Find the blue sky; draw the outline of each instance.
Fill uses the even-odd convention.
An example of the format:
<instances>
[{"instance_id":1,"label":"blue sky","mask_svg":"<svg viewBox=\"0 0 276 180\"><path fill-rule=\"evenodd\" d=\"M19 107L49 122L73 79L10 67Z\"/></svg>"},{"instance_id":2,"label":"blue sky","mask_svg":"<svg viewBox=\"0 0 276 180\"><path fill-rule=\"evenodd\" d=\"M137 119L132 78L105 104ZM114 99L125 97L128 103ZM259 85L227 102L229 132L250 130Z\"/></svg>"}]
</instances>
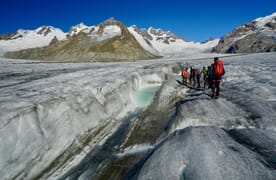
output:
<instances>
[{"instance_id":1,"label":"blue sky","mask_svg":"<svg viewBox=\"0 0 276 180\"><path fill-rule=\"evenodd\" d=\"M0 21L1 23L0 34L4 34L10 32L15 32L18 28L27 29L35 29L40 26L45 25L51 25L60 28L66 33L72 26L82 22L89 26L98 24L108 18L113 17L121 21L128 26L135 24L140 28L147 28L151 26L165 30L169 30L176 34L181 36L188 40L203 41L211 37L218 38L231 31L236 27L240 25L251 21L259 17L269 15L276 11L276 0L232 0L228 1L224 0L160 0L156 1L146 0L141 0L137 1L133 0L77 0L73 1L65 0L5 0L1 2L0 11Z\"/></svg>"}]
</instances>

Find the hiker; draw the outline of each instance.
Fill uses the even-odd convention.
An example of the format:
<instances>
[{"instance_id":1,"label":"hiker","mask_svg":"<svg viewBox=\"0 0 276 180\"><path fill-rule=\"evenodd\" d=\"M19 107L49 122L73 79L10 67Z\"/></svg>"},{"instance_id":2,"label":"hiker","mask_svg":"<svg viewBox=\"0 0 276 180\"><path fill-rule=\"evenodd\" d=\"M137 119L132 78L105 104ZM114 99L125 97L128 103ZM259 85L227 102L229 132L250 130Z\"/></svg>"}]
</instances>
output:
<instances>
[{"instance_id":1,"label":"hiker","mask_svg":"<svg viewBox=\"0 0 276 180\"><path fill-rule=\"evenodd\" d=\"M198 89L200 86L200 85L201 71L199 69L195 69L195 73L197 84Z\"/></svg>"},{"instance_id":2,"label":"hiker","mask_svg":"<svg viewBox=\"0 0 276 180\"><path fill-rule=\"evenodd\" d=\"M208 85L208 89L212 87L212 74L213 74L212 70L213 72L212 68L213 64L210 66L208 66L207 79Z\"/></svg>"},{"instance_id":3,"label":"hiker","mask_svg":"<svg viewBox=\"0 0 276 180\"><path fill-rule=\"evenodd\" d=\"M220 88L220 84L222 77L225 73L225 72L222 60L218 60L220 59L217 57L215 57L214 60L214 62L212 66L213 71L212 78L212 97L216 99L219 97Z\"/></svg>"},{"instance_id":4,"label":"hiker","mask_svg":"<svg viewBox=\"0 0 276 180\"><path fill-rule=\"evenodd\" d=\"M196 84L195 78L196 76L196 69L192 68L191 69L191 73L190 77L193 82L193 86L197 85Z\"/></svg>"},{"instance_id":5,"label":"hiker","mask_svg":"<svg viewBox=\"0 0 276 180\"><path fill-rule=\"evenodd\" d=\"M208 68L204 66L203 67L202 72L203 76L204 88L206 88L207 79L208 73Z\"/></svg>"},{"instance_id":6,"label":"hiker","mask_svg":"<svg viewBox=\"0 0 276 180\"><path fill-rule=\"evenodd\" d=\"M182 84L186 83L184 84L186 84L187 82L188 76L189 78L188 68L184 68L186 69L183 69L182 74Z\"/></svg>"},{"instance_id":7,"label":"hiker","mask_svg":"<svg viewBox=\"0 0 276 180\"><path fill-rule=\"evenodd\" d=\"M189 79L189 83L192 84L192 74L193 68L191 66L189 69L189 75L190 73Z\"/></svg>"}]
</instances>

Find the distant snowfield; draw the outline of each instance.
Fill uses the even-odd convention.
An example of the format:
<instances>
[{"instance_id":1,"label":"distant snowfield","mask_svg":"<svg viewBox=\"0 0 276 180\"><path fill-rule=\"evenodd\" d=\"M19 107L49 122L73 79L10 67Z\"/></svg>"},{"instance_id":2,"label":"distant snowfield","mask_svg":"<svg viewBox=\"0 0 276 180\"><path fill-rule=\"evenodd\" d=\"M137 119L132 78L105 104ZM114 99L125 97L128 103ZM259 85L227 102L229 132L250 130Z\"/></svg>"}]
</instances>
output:
<instances>
[{"instance_id":1,"label":"distant snowfield","mask_svg":"<svg viewBox=\"0 0 276 180\"><path fill-rule=\"evenodd\" d=\"M226 73L222 83L221 98L213 101L208 95L211 90L196 90L188 88L177 83L181 78L178 74L181 66L201 68L212 63L215 54L203 54L187 57L176 56L155 60L118 63L46 63L23 60L12 60L0 58L0 176L4 179L23 178L48 178L69 177L72 169L76 168L88 152L105 145L106 141L116 133L124 123L123 119L130 116L143 108L147 108L148 102L136 100L141 96L138 91L149 88L161 86L153 100L157 107L161 109L171 103L178 98L177 111L166 132L168 136L187 127L208 126L222 127L228 129L253 128L269 129L274 132L276 131L276 82L275 78L276 66L276 53L265 53L248 55L223 57ZM160 170L169 171L167 175L177 173L187 166L182 164L170 164L174 168L146 169L155 166L155 160L166 161L165 157L166 151L161 152L157 151L154 155L141 170L140 179L158 176L162 179ZM153 151L155 146L146 142L123 149L123 153L118 153L118 157L139 153L149 150ZM91 173L96 170L80 169L84 178L93 177ZM163 174L163 179L170 177ZM220 129L216 132L223 134ZM148 94L148 90L142 96ZM146 127L147 123L140 127ZM170 145L165 144L169 149ZM52 165L57 162L57 166Z\"/></svg>"},{"instance_id":2,"label":"distant snowfield","mask_svg":"<svg viewBox=\"0 0 276 180\"><path fill-rule=\"evenodd\" d=\"M33 48L37 47L41 47L49 45L49 44L55 36L58 40L62 40L66 39L66 33L65 33L61 30L59 28L55 28L51 26L47 27L51 29L50 33L45 35L43 34L39 34L39 32L44 28L43 26L33 30L18 30L17 32L17 36L21 35L23 36L16 39L8 40L0 40L0 56L2 56L5 52L10 51L15 51L23 49Z\"/></svg>"},{"instance_id":3,"label":"distant snowfield","mask_svg":"<svg viewBox=\"0 0 276 180\"><path fill-rule=\"evenodd\" d=\"M219 39L216 39L203 44L196 42L187 42L181 39L176 39L175 42L170 42L170 44L167 44L157 39L161 37L159 36L155 36L151 34L151 35L153 39L152 41L148 42L139 34L135 31L133 27L129 27L128 29L135 37L140 44L148 51L154 54L163 56L167 58L171 56L173 56L178 55L182 53L185 56L190 56L196 54L204 53L208 52L219 43Z\"/></svg>"}]
</instances>

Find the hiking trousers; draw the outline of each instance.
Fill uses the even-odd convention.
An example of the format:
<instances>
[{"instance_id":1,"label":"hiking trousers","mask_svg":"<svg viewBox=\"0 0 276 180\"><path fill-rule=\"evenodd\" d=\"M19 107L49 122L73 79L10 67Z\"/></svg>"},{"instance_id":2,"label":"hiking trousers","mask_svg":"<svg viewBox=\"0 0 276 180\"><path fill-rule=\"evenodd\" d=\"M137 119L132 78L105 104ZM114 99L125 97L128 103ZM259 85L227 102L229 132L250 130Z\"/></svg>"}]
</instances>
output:
<instances>
[{"instance_id":1,"label":"hiking trousers","mask_svg":"<svg viewBox=\"0 0 276 180\"><path fill-rule=\"evenodd\" d=\"M212 84L212 92L213 96L217 96L218 97L220 93L220 80L215 80L217 81L213 81Z\"/></svg>"},{"instance_id":2,"label":"hiking trousers","mask_svg":"<svg viewBox=\"0 0 276 180\"><path fill-rule=\"evenodd\" d=\"M187 83L187 78L183 76L182 77L182 84L186 83L185 84Z\"/></svg>"}]
</instances>

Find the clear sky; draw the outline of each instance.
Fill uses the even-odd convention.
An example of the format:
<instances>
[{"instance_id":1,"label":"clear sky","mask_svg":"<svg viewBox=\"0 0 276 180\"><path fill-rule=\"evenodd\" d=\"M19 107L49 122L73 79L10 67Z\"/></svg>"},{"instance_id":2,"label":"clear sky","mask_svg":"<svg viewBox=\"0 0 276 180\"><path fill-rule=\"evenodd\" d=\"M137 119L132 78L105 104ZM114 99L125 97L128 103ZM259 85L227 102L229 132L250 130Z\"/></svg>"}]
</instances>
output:
<instances>
[{"instance_id":1,"label":"clear sky","mask_svg":"<svg viewBox=\"0 0 276 180\"><path fill-rule=\"evenodd\" d=\"M35 29L40 26L45 25L51 25L61 29L67 33L71 26L84 22L87 26L95 25L111 17L121 21L128 26L136 24L139 28L148 28L151 26L165 30L169 30L178 35L188 40L203 41L211 37L215 38L219 38L223 35L231 31L236 27L240 25L251 21L259 17L269 15L276 11L276 0L184 0L156 0L154 1L148 0L56 0L2 0L0 7L0 34L4 34L10 32L14 32L18 29Z\"/></svg>"}]
</instances>

